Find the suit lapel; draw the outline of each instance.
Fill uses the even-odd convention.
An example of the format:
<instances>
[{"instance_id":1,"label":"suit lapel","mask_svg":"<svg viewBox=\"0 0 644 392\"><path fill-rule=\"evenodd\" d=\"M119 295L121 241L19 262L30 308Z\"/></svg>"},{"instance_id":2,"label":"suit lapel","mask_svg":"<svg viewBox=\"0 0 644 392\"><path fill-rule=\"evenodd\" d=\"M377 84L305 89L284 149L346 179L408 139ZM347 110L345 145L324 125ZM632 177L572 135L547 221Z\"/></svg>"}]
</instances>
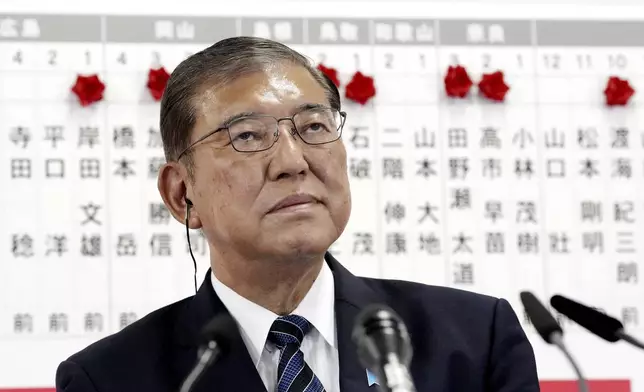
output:
<instances>
[{"instance_id":1,"label":"suit lapel","mask_svg":"<svg viewBox=\"0 0 644 392\"><path fill-rule=\"evenodd\" d=\"M216 294L211 283L209 270L203 283L196 295L188 302L179 317L175 329L175 338L179 346L175 372L179 385L188 374L196 363L199 344L200 331L207 322L217 315L228 311ZM194 387L193 392L210 392L217 390L235 392L245 392L266 391L265 387L242 339L238 331L235 341L232 343L230 352L221 358L206 371Z\"/></svg>"},{"instance_id":2,"label":"suit lapel","mask_svg":"<svg viewBox=\"0 0 644 392\"><path fill-rule=\"evenodd\" d=\"M335 305L339 360L340 374L340 390L355 392L375 392L377 387L374 385L370 387L368 381L366 369L359 361L356 346L351 337L355 319L362 309L369 304L380 301L381 297L360 279L352 274L339 263L331 254L327 253L325 257L334 275L335 287Z\"/></svg>"}]
</instances>

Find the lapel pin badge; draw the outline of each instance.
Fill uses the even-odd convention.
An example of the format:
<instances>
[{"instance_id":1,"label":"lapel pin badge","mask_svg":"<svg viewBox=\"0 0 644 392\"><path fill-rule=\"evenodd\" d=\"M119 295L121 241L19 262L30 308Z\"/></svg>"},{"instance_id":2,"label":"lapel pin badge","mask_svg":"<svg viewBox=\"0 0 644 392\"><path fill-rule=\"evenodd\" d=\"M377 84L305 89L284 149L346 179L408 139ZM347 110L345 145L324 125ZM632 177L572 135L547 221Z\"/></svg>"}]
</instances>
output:
<instances>
[{"instance_id":1,"label":"lapel pin badge","mask_svg":"<svg viewBox=\"0 0 644 392\"><path fill-rule=\"evenodd\" d=\"M379 385L378 381L377 381L376 377L372 372L367 369L366 371L367 375L368 386L370 386L375 385L373 384Z\"/></svg>"}]
</instances>

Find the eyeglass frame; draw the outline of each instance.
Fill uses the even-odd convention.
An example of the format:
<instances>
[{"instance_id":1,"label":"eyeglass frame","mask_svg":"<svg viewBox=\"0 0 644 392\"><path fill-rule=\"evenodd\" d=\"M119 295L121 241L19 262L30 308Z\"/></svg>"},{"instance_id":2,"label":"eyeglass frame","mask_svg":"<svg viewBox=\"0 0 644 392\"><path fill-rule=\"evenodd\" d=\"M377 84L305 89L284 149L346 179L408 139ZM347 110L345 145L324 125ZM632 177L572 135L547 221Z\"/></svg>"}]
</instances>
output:
<instances>
[{"instance_id":1,"label":"eyeglass frame","mask_svg":"<svg viewBox=\"0 0 644 392\"><path fill-rule=\"evenodd\" d=\"M279 125L281 121L288 120L292 123L299 138L301 140L308 145L322 145L335 142L341 138L343 129L346 121L347 113L335 108L324 106L318 106L320 107L310 108L306 110L317 109L324 109L336 111L339 113L341 120L340 126L338 128L339 134L337 138L328 142L318 143L310 143L304 140L298 131L294 120L295 116L302 113L304 110L297 113L291 116L278 118L273 116L260 114L242 117L234 120L230 123L214 130L201 137L187 147L178 155L177 160L178 161L191 149L200 142L221 131L226 130L232 147L236 151L242 153L252 153L266 151L272 148L276 143L279 138ZM268 147L260 150L244 151L238 150L235 146L228 128L237 122L250 117L266 117L275 119L277 126L274 135L273 143Z\"/></svg>"}]
</instances>

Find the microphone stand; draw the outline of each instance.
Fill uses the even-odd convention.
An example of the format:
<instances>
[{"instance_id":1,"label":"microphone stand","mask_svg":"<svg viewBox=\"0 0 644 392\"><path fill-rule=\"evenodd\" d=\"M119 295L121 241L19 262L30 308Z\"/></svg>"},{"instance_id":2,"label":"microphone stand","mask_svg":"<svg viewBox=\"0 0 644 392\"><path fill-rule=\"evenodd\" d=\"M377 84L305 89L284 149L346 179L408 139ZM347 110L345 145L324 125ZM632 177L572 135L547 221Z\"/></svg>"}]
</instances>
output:
<instances>
[{"instance_id":1,"label":"microphone stand","mask_svg":"<svg viewBox=\"0 0 644 392\"><path fill-rule=\"evenodd\" d=\"M615 335L622 340L626 341L632 345L641 349L644 349L644 343L633 336L627 333L622 329L619 329L619 330L615 332Z\"/></svg>"},{"instance_id":2,"label":"microphone stand","mask_svg":"<svg viewBox=\"0 0 644 392\"><path fill-rule=\"evenodd\" d=\"M563 353L569 361L572 366L575 373L578 379L578 386L579 392L590 392L586 381L577 362L569 351L566 347L564 343L562 334L558 332L554 332L550 337L551 343L558 347Z\"/></svg>"},{"instance_id":3,"label":"microphone stand","mask_svg":"<svg viewBox=\"0 0 644 392\"><path fill-rule=\"evenodd\" d=\"M180 392L189 392L201 376L210 363L219 355L220 351L218 344L214 341L210 341L203 351L199 356L198 362L186 378L183 383L180 389Z\"/></svg>"},{"instance_id":4,"label":"microphone stand","mask_svg":"<svg viewBox=\"0 0 644 392\"><path fill-rule=\"evenodd\" d=\"M406 365L400 361L397 355L392 353L387 356L388 360L387 364L384 365L381 370L387 385L380 386L380 390L383 392L416 392L415 386L413 384L412 378Z\"/></svg>"}]
</instances>

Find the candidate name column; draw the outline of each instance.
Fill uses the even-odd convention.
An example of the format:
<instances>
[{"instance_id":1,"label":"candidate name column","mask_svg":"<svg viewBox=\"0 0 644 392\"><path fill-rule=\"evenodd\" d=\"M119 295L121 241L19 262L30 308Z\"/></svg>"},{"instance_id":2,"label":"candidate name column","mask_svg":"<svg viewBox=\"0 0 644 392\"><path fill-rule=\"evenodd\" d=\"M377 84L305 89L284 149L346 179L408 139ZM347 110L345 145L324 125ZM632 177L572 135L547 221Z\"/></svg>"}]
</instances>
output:
<instances>
[{"instance_id":1,"label":"candidate name column","mask_svg":"<svg viewBox=\"0 0 644 392\"><path fill-rule=\"evenodd\" d=\"M530 286L541 283L539 274L524 274L527 265L530 271L539 271L540 265L538 242L539 237L537 210L539 192L535 166L536 151L534 145L524 145L520 151L515 150L516 139L533 132L535 121L533 102L534 81L532 75L532 45L530 21L494 20L439 20L439 67L443 75L440 118L444 141L443 146L447 169L446 174L449 236L454 242L450 243L454 284L497 296L501 296L516 304L518 288L515 283L522 276L529 276L532 283L522 282ZM452 76L466 73L473 84L466 95L460 99L468 87ZM526 214L528 219L518 217ZM516 218L520 224L514 225Z\"/></svg>"},{"instance_id":2,"label":"candidate name column","mask_svg":"<svg viewBox=\"0 0 644 392\"><path fill-rule=\"evenodd\" d=\"M373 77L372 49L369 32L369 20L340 18L334 19L309 18L305 20L307 28L306 33L308 38L306 52L314 63L337 71L342 108L347 114L341 141L347 150L348 172L352 196L352 211L350 220L344 232L331 250L353 273L364 276L380 277L380 263L381 245L378 240L378 223L381 212L377 203L379 190L377 186L380 173L377 157L377 143L374 99L370 97L361 103L347 98L347 90L360 94L368 90L363 81L350 84L357 71L368 77ZM375 80L376 90L379 82Z\"/></svg>"},{"instance_id":3,"label":"candidate name column","mask_svg":"<svg viewBox=\"0 0 644 392\"><path fill-rule=\"evenodd\" d=\"M564 253L552 244L550 250L549 274L554 283L550 285L552 293L563 293L603 309L621 319L629 330L642 328L641 314L644 286L639 278L643 264L644 218L644 205L640 196L644 190L644 137L641 125L644 119L641 107L644 102L640 92L630 96L630 88L641 91L644 77L644 21L595 21L536 21L541 65L540 79L559 75L559 79L566 78L566 83L549 83L551 94L567 95L569 104L553 110L543 103L540 112L543 132L547 139L547 163L551 170L549 177L548 217L549 231L555 231L562 221L567 223L569 246Z\"/></svg>"},{"instance_id":4,"label":"candidate name column","mask_svg":"<svg viewBox=\"0 0 644 392\"><path fill-rule=\"evenodd\" d=\"M39 27L35 32L24 27L38 26L38 22L33 16L1 14L0 18L3 28L0 32L0 138L0 180L4 184L0 196L3 208L3 222L0 226L2 245L0 255L0 365L3 370L0 374L0 387L27 387L28 374L15 360L14 353L25 347L36 348L37 341L47 336L47 316L40 304L42 299L27 282L37 285L45 278L38 273L44 262L44 234L37 223L41 207L41 193L33 191L43 189L44 177L42 167L44 163L40 151L44 146L42 135L36 116L36 87L33 79L36 42L40 35ZM29 57L25 59L25 51L29 51Z\"/></svg>"},{"instance_id":5,"label":"candidate name column","mask_svg":"<svg viewBox=\"0 0 644 392\"><path fill-rule=\"evenodd\" d=\"M157 189L157 175L165 160L160 132L160 96L164 89L163 75L174 71L175 67L188 56L209 46L221 39L233 36L238 32L235 18L120 16L108 16L107 21L106 59L109 85L113 86L108 95L109 105L108 125L113 136L110 147L110 201L112 220L112 266L113 328L118 331L151 311L194 293L193 264L188 251L185 227L172 218ZM198 283L202 280L209 265L205 240L191 233L193 252L199 261Z\"/></svg>"},{"instance_id":6,"label":"candidate name column","mask_svg":"<svg viewBox=\"0 0 644 392\"><path fill-rule=\"evenodd\" d=\"M436 38L435 22L431 20L404 20L378 19L373 21L371 32L374 40L373 60L375 77L378 82L378 94L376 114L383 185L380 189L381 232L379 240L384 246L382 268L384 277L444 285L446 272L443 251L444 240L440 217L442 209L442 183L439 176L442 169L440 158L440 136L438 130L437 84L438 76L435 42Z\"/></svg>"}]
</instances>

